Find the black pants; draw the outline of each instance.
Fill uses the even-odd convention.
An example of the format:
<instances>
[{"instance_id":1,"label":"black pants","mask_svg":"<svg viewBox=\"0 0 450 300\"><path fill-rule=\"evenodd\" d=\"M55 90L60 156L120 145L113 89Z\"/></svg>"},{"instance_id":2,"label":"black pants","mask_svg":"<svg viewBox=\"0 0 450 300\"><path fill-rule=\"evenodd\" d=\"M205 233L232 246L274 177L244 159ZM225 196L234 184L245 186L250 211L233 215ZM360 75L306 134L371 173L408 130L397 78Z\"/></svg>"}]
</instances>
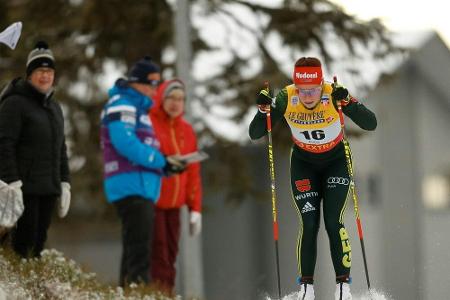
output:
<instances>
[{"instance_id":1,"label":"black pants","mask_svg":"<svg viewBox=\"0 0 450 300\"><path fill-rule=\"evenodd\" d=\"M129 196L114 203L122 223L122 253L119 284L123 286L133 283L149 283L151 248L153 225L154 207L152 202L139 196Z\"/></svg>"},{"instance_id":2,"label":"black pants","mask_svg":"<svg viewBox=\"0 0 450 300\"><path fill-rule=\"evenodd\" d=\"M24 195L23 199L24 203L24 211L22 215L19 219L16 227L12 235L12 243L14 251L21 256L25 258L32 257L39 257L47 238L47 231L50 225L52 216L56 203L56 196L44 196Z\"/></svg>"},{"instance_id":3,"label":"black pants","mask_svg":"<svg viewBox=\"0 0 450 300\"><path fill-rule=\"evenodd\" d=\"M344 156L322 163L310 163L291 155L291 183L294 200L298 210L301 222L297 253L299 273L302 282L312 283L314 275L317 253L317 237L319 229L322 203L324 222L329 239L331 255L337 281L347 281L350 274L351 262L351 248L348 234L344 225L344 216L347 204L347 198L349 190L349 176L346 161Z\"/></svg>"}]
</instances>

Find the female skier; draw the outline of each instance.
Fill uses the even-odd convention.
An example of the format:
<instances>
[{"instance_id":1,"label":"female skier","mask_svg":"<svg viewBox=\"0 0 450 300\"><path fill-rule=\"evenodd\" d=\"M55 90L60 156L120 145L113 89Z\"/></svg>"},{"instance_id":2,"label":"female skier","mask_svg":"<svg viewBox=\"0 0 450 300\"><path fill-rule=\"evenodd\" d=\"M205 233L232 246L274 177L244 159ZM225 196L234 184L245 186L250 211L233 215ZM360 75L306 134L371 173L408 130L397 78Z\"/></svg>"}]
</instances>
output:
<instances>
[{"instance_id":1,"label":"female skier","mask_svg":"<svg viewBox=\"0 0 450 300\"><path fill-rule=\"evenodd\" d=\"M351 300L350 283L351 249L348 235L344 225L344 218L350 181L343 143L344 136L337 103L340 102L343 113L364 130L375 130L377 123L375 115L348 93L345 87L324 81L322 74L322 67L319 59L312 57L302 57L294 64L293 83L280 90L273 102L268 89L261 90L257 98L258 110L249 127L250 139L257 139L267 134L266 112L270 110L273 125L284 117L291 130L293 141L290 170L292 193L301 222L297 251L298 267L300 288L299 299L304 300L314 299L314 274L317 252L317 237L320 221L320 208L322 200L325 227L329 238L331 254L336 276L335 300Z\"/></svg>"}]
</instances>

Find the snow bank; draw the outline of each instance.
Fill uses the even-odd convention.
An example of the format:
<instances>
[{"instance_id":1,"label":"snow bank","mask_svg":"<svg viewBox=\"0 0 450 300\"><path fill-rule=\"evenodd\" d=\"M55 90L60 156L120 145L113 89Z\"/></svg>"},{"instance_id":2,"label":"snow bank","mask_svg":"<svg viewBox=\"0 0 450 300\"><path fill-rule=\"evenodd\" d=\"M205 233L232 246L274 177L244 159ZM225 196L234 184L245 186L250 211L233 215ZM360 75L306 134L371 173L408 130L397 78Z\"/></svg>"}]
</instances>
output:
<instances>
[{"instance_id":1,"label":"snow bank","mask_svg":"<svg viewBox=\"0 0 450 300\"><path fill-rule=\"evenodd\" d=\"M66 259L61 252L54 250L43 250L41 259L20 259L8 250L0 248L0 300L57 299L65 300L72 299L88 299L147 300L180 300L180 297L172 298L166 297L160 293L147 287L132 285L125 290L120 287L105 286L97 281L96 274L84 272L81 268L75 261Z\"/></svg>"},{"instance_id":2,"label":"snow bank","mask_svg":"<svg viewBox=\"0 0 450 300\"><path fill-rule=\"evenodd\" d=\"M395 300L390 297L384 293L373 289L372 288L370 292L371 293L367 292L361 295L355 295L353 296L353 300ZM280 300L298 300L298 292L295 292L285 296ZM265 297L267 298L264 300L278 300L275 298Z\"/></svg>"}]
</instances>

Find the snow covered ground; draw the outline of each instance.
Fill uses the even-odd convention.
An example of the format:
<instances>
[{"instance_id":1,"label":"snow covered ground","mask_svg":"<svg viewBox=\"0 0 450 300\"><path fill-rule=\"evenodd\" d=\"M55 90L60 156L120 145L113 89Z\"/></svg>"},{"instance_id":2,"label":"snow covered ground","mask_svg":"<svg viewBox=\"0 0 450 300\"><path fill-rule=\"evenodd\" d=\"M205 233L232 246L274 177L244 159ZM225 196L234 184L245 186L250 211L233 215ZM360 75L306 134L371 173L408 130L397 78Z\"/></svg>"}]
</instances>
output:
<instances>
[{"instance_id":1,"label":"snow covered ground","mask_svg":"<svg viewBox=\"0 0 450 300\"><path fill-rule=\"evenodd\" d=\"M361 295L362 294L354 294L353 296L353 300L395 300L393 299L382 292L374 290L371 290L371 293L367 292ZM285 296L280 300L298 300L298 292L296 292ZM271 298L270 298L268 297L264 300L276 300Z\"/></svg>"}]
</instances>

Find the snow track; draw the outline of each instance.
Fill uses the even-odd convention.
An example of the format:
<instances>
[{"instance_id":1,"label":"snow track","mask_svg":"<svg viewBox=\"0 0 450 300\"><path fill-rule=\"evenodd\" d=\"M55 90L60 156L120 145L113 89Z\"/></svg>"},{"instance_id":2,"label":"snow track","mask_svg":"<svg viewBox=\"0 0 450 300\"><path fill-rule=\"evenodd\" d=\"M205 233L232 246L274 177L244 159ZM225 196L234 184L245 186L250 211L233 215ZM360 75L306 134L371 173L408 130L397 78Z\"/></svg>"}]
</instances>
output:
<instances>
[{"instance_id":1,"label":"snow track","mask_svg":"<svg viewBox=\"0 0 450 300\"><path fill-rule=\"evenodd\" d=\"M382 292L372 289L370 293L368 292L367 292L363 294L354 294L353 296L353 300L395 300L386 294L386 293ZM295 292L285 296L280 300L298 300L298 292ZM265 300L277 300L279 299L267 297L266 296Z\"/></svg>"}]
</instances>

